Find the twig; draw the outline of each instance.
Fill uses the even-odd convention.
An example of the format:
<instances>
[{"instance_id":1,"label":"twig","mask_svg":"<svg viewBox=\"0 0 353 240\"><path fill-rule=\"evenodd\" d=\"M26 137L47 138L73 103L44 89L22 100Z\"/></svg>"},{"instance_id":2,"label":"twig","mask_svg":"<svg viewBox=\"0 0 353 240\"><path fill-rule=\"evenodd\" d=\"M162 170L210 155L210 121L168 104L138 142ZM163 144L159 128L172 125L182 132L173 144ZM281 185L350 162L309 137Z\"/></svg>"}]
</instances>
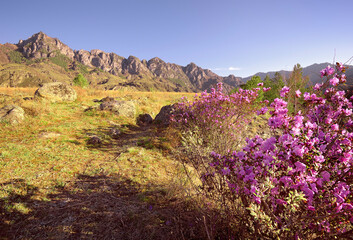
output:
<instances>
[{"instance_id":1,"label":"twig","mask_svg":"<svg viewBox=\"0 0 353 240\"><path fill-rule=\"evenodd\" d=\"M206 230L207 235L209 240L211 240L211 238L207 227L206 220L205 216L203 216L204 225Z\"/></svg>"}]
</instances>

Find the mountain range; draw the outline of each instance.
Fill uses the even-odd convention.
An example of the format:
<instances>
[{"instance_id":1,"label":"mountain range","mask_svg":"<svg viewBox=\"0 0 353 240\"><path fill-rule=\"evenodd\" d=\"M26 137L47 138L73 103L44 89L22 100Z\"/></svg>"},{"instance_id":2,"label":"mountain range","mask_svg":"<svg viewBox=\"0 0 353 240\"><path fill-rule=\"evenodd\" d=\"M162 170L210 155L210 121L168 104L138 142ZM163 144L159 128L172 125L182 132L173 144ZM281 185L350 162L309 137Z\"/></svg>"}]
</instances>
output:
<instances>
[{"instance_id":1,"label":"mountain range","mask_svg":"<svg viewBox=\"0 0 353 240\"><path fill-rule=\"evenodd\" d=\"M21 40L16 44L0 44L0 86L13 87L35 87L43 83L57 81L71 83L77 74L81 73L89 82L91 87L107 90L115 90L122 89L127 90L154 91L200 92L215 86L218 82L222 82L226 90L230 90L241 85L252 77L243 78L232 75L225 77L220 76L207 69L202 68L193 63L183 66L172 63L168 63L157 57L148 60L141 60L133 55L125 58L114 53L109 53L99 50L74 50L60 41L59 39L50 37L42 32L33 35L26 40ZM326 67L329 63L322 63L320 64L314 64L303 68L303 76L309 76L311 85L312 84L322 81L319 74L320 70ZM268 74L270 78L274 77L275 72L259 73L254 74L259 76L263 79ZM353 81L353 69L348 69L347 76ZM292 71L279 71L287 79Z\"/></svg>"},{"instance_id":2,"label":"mountain range","mask_svg":"<svg viewBox=\"0 0 353 240\"><path fill-rule=\"evenodd\" d=\"M309 85L313 85L317 83L319 83L323 81L322 77L321 79L320 71L325 68L329 65L334 66L334 64L326 62L318 64L316 63L306 67L303 67L302 70L303 76L305 76L309 77ZM348 84L353 83L353 67L348 65L348 67L346 71L347 78L347 82ZM274 78L276 72L274 71L270 71L272 72L259 72L253 75L260 76L262 80L263 79L268 75L270 78ZM277 71L282 75L284 79L288 79L290 76L292 71L279 70L281 71ZM252 76L248 76L250 77L242 78L243 79L241 80L245 82L251 79Z\"/></svg>"},{"instance_id":3,"label":"mountain range","mask_svg":"<svg viewBox=\"0 0 353 240\"><path fill-rule=\"evenodd\" d=\"M108 90L114 89L129 88L137 90L146 90L198 92L208 89L219 82L223 82L226 89L231 89L242 84L241 78L230 75L226 77L219 76L208 69L204 69L193 63L183 66L172 63L167 63L157 57L148 60L141 60L133 55L126 58L120 56L115 53L107 53L100 50L92 50L89 52L85 50L73 50L56 38L51 38L42 32L38 32L26 40L21 40L16 44L11 44L7 43L0 46L0 86L18 86L22 87L35 86L44 82L58 81L71 82L74 76L81 72L89 81L91 86Z\"/></svg>"}]
</instances>

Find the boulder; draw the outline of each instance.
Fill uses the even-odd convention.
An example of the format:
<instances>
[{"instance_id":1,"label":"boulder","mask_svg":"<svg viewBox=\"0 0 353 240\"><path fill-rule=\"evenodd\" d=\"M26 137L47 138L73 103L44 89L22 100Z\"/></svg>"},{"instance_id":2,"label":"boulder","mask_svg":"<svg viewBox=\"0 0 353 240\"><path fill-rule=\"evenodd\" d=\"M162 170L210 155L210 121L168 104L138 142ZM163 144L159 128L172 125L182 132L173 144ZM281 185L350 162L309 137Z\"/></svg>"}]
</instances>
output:
<instances>
[{"instance_id":1,"label":"boulder","mask_svg":"<svg viewBox=\"0 0 353 240\"><path fill-rule=\"evenodd\" d=\"M176 104L172 104L174 105L167 105L162 107L160 111L157 115L154 120L154 123L159 124L165 126L166 126L170 125L171 121L171 116L174 112L176 108Z\"/></svg>"},{"instance_id":2,"label":"boulder","mask_svg":"<svg viewBox=\"0 0 353 240\"><path fill-rule=\"evenodd\" d=\"M46 99L52 102L74 101L77 99L77 94L75 90L67 84L59 82L54 82L50 83L44 83L42 87L38 88L35 93L35 97L37 98L41 98Z\"/></svg>"},{"instance_id":3,"label":"boulder","mask_svg":"<svg viewBox=\"0 0 353 240\"><path fill-rule=\"evenodd\" d=\"M142 126L151 124L153 121L153 117L152 119L151 115L147 114L140 114L137 118L136 122L137 122L138 125Z\"/></svg>"},{"instance_id":4,"label":"boulder","mask_svg":"<svg viewBox=\"0 0 353 240\"><path fill-rule=\"evenodd\" d=\"M136 112L136 108L134 104L132 102L124 101L118 101L115 100L111 101L106 101L101 103L99 107L100 110L105 110L110 111L117 115L122 116L128 117L132 118L135 117Z\"/></svg>"},{"instance_id":5,"label":"boulder","mask_svg":"<svg viewBox=\"0 0 353 240\"><path fill-rule=\"evenodd\" d=\"M25 114L24 110L20 107L15 105L8 105L0 109L0 122L2 121L11 123L12 124L16 124L21 123L24 119L24 114Z\"/></svg>"}]
</instances>

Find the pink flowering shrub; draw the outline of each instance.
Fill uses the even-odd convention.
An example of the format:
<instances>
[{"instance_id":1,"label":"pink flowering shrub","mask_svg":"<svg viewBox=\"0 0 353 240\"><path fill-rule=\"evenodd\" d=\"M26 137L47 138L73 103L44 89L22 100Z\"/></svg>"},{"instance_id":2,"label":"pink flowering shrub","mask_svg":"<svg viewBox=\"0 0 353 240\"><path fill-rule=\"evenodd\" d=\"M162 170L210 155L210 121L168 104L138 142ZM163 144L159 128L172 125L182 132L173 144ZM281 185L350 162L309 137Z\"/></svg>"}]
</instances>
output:
<instances>
[{"instance_id":1,"label":"pink flowering shrub","mask_svg":"<svg viewBox=\"0 0 353 240\"><path fill-rule=\"evenodd\" d=\"M199 155L209 156L210 151L216 151L224 155L232 149L237 149L241 139L241 133L255 115L256 110L260 108L260 103L257 108L253 104L257 98L260 87L253 90L247 90L239 89L239 91L230 95L222 93L222 83L218 83L216 89L211 89L211 93L204 92L199 95L196 94L194 101L183 101L178 104L174 115L172 119L182 131L185 145L193 152L197 151Z\"/></svg>"},{"instance_id":2,"label":"pink flowering shrub","mask_svg":"<svg viewBox=\"0 0 353 240\"><path fill-rule=\"evenodd\" d=\"M344 91L339 91L334 87L341 83L345 82L344 68L341 64L337 64L335 69L329 66L320 72L322 76L327 78L326 83L314 85L314 94L296 92L296 97L303 99L307 107L305 114L300 111L293 116L288 114L286 97L290 89L284 86L279 97L270 104L271 109L268 124L275 133L282 133L266 139L258 137L247 139L247 143L241 151L235 151L229 155L215 151L211 154L213 161L206 167L201 177L206 195L220 202L233 227L241 230L237 233L244 237L251 237L265 239L317 239L338 237L343 238L353 236L353 197L352 193L353 175L352 165L353 161L353 122L352 118L353 108L352 102L353 98L347 99ZM263 108L258 113L263 114L267 109ZM221 118L210 118L209 121L220 120ZM196 114L202 114L202 109ZM198 115L192 117L198 119Z\"/></svg>"}]
</instances>

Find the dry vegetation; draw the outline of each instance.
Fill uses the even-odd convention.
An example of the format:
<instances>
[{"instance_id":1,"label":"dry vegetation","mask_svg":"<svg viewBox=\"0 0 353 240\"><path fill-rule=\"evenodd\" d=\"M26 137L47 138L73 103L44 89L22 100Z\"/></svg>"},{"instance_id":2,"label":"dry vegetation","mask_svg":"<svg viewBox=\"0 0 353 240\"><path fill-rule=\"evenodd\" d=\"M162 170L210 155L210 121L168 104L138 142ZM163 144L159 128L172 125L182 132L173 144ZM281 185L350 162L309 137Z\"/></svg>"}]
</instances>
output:
<instances>
[{"instance_id":1,"label":"dry vegetation","mask_svg":"<svg viewBox=\"0 0 353 240\"><path fill-rule=\"evenodd\" d=\"M83 111L88 107L97 104L92 99L100 99L107 96L134 101L138 109L138 113L150 113L154 118L162 106L174 102L185 94L177 93L106 91L89 90L76 88L79 98L73 103L47 103L24 98L33 96L35 88L0 88L0 107L12 103L19 105L26 111L26 119L22 124L15 126L7 124L0 125L0 239L208 239L207 235L219 235L214 232L221 230L215 220L210 224L209 218L213 216L210 210L205 219L202 213L205 206L198 204L182 165L173 158L173 148L177 140L177 134L170 129L161 129L154 126L139 127L135 124L135 120L116 116L108 112L94 111ZM100 136L103 142L97 146L87 144L87 139L92 135ZM108 134L111 128L117 128L123 133L117 138L113 138ZM48 133L55 135L48 138Z\"/></svg>"}]
</instances>

